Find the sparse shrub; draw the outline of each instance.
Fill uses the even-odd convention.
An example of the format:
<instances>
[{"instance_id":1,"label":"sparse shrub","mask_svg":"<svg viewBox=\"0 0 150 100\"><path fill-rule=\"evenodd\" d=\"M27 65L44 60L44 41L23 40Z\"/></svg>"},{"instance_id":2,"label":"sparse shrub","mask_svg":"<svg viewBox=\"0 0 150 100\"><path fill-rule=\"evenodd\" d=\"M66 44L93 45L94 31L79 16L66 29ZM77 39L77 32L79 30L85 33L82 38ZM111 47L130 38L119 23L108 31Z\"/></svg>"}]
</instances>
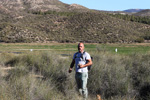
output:
<instances>
[{"instance_id":1,"label":"sparse shrub","mask_svg":"<svg viewBox=\"0 0 150 100\"><path fill-rule=\"evenodd\" d=\"M121 96L126 95L129 89L128 85L129 85L128 77L127 72L125 69L125 65L126 66L121 60L123 58L117 55L113 55L109 54L104 53L106 54L101 54L93 57L97 60L93 62L95 63L94 64L92 69L90 73L89 71L89 83L91 84L88 84L89 88L89 92L92 94L97 95L95 94L100 94L104 97L106 98L110 98L114 96Z\"/></svg>"},{"instance_id":2,"label":"sparse shrub","mask_svg":"<svg viewBox=\"0 0 150 100\"><path fill-rule=\"evenodd\" d=\"M150 97L149 96L149 91L145 90L143 95L143 89L144 91L145 87L149 88L150 80L149 81L150 77L149 75L150 69L150 63L149 58L150 60L150 56L149 54L143 55L135 54L130 57L134 58L132 60L132 64L130 70L130 75L131 79L132 87L135 92L135 95L137 95L137 97L142 99L143 100L149 100L144 98Z\"/></svg>"}]
</instances>

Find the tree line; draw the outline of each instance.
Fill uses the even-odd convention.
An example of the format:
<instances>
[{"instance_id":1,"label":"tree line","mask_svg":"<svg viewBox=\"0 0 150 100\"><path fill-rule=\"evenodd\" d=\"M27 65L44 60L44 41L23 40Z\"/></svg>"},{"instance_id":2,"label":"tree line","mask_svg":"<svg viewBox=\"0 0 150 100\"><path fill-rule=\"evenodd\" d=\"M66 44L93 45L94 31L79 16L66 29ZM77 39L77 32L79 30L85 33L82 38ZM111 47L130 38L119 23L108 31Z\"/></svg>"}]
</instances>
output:
<instances>
[{"instance_id":1,"label":"tree line","mask_svg":"<svg viewBox=\"0 0 150 100\"><path fill-rule=\"evenodd\" d=\"M143 16L145 17L132 15L125 14L127 15L119 14L108 14L111 16L122 19L128 21L137 22L141 23L148 24L150 25L150 16Z\"/></svg>"}]
</instances>

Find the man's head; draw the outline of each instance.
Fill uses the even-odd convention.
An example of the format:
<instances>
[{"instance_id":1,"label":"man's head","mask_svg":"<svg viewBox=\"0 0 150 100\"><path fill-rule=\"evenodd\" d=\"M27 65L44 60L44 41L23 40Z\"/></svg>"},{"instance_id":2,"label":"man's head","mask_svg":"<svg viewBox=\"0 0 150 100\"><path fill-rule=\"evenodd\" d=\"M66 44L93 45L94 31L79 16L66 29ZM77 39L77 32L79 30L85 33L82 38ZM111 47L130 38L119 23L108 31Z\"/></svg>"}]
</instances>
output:
<instances>
[{"instance_id":1,"label":"man's head","mask_svg":"<svg viewBox=\"0 0 150 100\"><path fill-rule=\"evenodd\" d=\"M82 53L84 52L84 44L83 43L79 43L78 46L78 51Z\"/></svg>"}]
</instances>

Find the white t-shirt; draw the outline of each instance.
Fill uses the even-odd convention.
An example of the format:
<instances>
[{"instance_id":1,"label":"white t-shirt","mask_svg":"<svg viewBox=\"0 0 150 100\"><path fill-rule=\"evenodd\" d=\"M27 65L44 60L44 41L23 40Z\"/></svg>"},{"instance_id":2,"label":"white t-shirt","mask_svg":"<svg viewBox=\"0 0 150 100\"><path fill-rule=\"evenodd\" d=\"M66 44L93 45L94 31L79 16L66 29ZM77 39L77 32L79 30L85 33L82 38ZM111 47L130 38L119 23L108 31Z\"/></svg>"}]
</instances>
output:
<instances>
[{"instance_id":1,"label":"white t-shirt","mask_svg":"<svg viewBox=\"0 0 150 100\"><path fill-rule=\"evenodd\" d=\"M88 72L88 68L87 67L81 68L79 68L78 64L82 64L82 65L86 64L86 60L91 59L90 55L88 54L90 53L84 52L83 54L79 52L78 52L74 54L73 58L75 61L75 66L76 72L82 72L80 73L84 72ZM82 55L83 55L83 56L82 57Z\"/></svg>"}]
</instances>

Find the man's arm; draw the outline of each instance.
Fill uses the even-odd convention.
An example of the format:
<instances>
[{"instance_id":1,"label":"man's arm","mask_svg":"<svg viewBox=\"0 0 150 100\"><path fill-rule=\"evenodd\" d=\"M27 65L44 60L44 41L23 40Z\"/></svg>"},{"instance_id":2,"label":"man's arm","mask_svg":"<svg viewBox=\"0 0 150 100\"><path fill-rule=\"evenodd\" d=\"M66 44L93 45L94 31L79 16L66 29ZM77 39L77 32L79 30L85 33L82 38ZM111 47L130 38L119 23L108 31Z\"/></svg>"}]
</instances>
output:
<instances>
[{"instance_id":1,"label":"man's arm","mask_svg":"<svg viewBox=\"0 0 150 100\"><path fill-rule=\"evenodd\" d=\"M91 59L87 59L88 63L87 63L84 65L80 64L79 67L81 68L89 66L93 64L92 60Z\"/></svg>"},{"instance_id":2,"label":"man's arm","mask_svg":"<svg viewBox=\"0 0 150 100\"><path fill-rule=\"evenodd\" d=\"M72 68L73 68L75 63L75 59L73 59L71 65L70 63L70 67L68 72L71 73L72 72Z\"/></svg>"}]
</instances>

